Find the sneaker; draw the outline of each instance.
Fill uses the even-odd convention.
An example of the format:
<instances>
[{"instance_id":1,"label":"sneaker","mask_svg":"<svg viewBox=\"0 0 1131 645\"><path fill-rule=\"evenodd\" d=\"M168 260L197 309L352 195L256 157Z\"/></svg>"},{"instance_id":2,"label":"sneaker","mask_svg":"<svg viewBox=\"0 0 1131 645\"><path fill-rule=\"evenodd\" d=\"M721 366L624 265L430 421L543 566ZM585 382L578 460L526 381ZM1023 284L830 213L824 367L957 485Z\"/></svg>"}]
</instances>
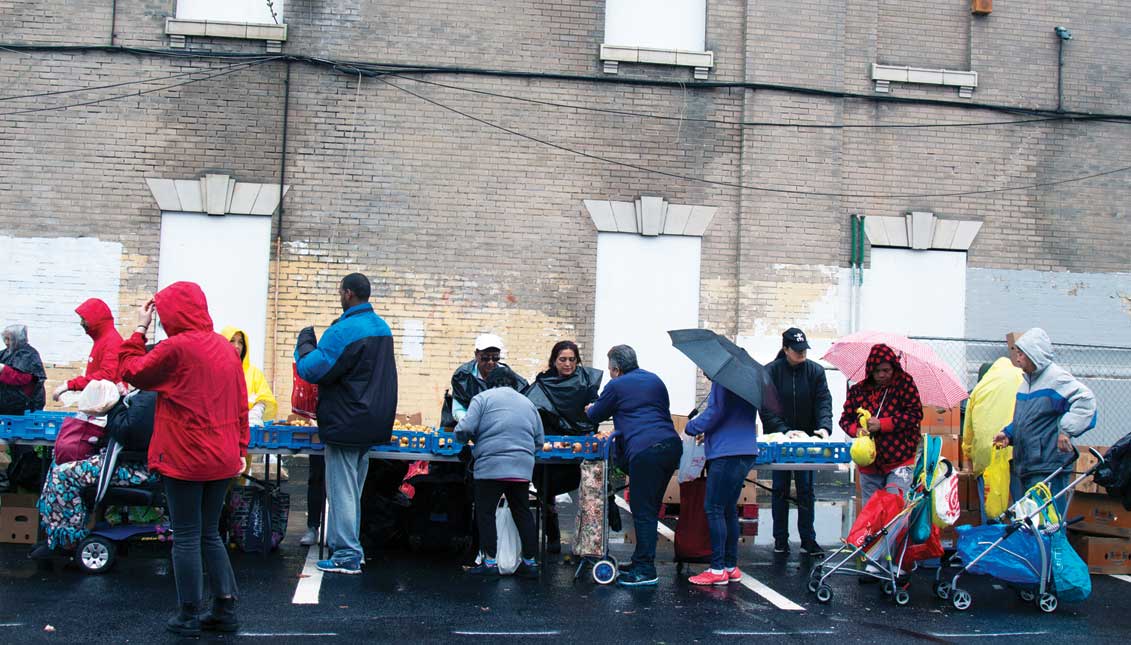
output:
<instances>
[{"instance_id":1,"label":"sneaker","mask_svg":"<svg viewBox=\"0 0 1131 645\"><path fill-rule=\"evenodd\" d=\"M729 584L730 578L729 574L724 571L716 574L709 569L699 574L689 578L689 582L695 585L708 586L724 586Z\"/></svg>"},{"instance_id":2,"label":"sneaker","mask_svg":"<svg viewBox=\"0 0 1131 645\"><path fill-rule=\"evenodd\" d=\"M489 564L485 561L467 569L466 572L468 575L488 577L499 577L499 572L497 564Z\"/></svg>"},{"instance_id":3,"label":"sneaker","mask_svg":"<svg viewBox=\"0 0 1131 645\"><path fill-rule=\"evenodd\" d=\"M774 553L779 554L787 554L790 552L789 545L787 540L775 540L774 549Z\"/></svg>"},{"instance_id":4,"label":"sneaker","mask_svg":"<svg viewBox=\"0 0 1131 645\"><path fill-rule=\"evenodd\" d=\"M806 555L811 556L820 556L824 555L824 549L815 541L804 541L801 546L801 552Z\"/></svg>"},{"instance_id":5,"label":"sneaker","mask_svg":"<svg viewBox=\"0 0 1131 645\"><path fill-rule=\"evenodd\" d=\"M537 563L528 564L521 561L515 573L515 576L526 579L539 579L540 570Z\"/></svg>"},{"instance_id":6,"label":"sneaker","mask_svg":"<svg viewBox=\"0 0 1131 645\"><path fill-rule=\"evenodd\" d=\"M629 571L619 575L617 579L617 584L628 587L651 586L656 586L658 583L658 575L654 574L648 575L644 575L636 571Z\"/></svg>"},{"instance_id":7,"label":"sneaker","mask_svg":"<svg viewBox=\"0 0 1131 645\"><path fill-rule=\"evenodd\" d=\"M300 545L305 546L312 546L316 544L318 540L318 528L308 528L300 540Z\"/></svg>"},{"instance_id":8,"label":"sneaker","mask_svg":"<svg viewBox=\"0 0 1131 645\"><path fill-rule=\"evenodd\" d=\"M730 581L737 581L741 580L744 575L739 568L735 567L726 571Z\"/></svg>"},{"instance_id":9,"label":"sneaker","mask_svg":"<svg viewBox=\"0 0 1131 645\"><path fill-rule=\"evenodd\" d=\"M350 560L341 562L337 562L332 559L323 560L316 562L316 567L323 572L338 573L356 575L361 573L361 565L360 558Z\"/></svg>"}]
</instances>

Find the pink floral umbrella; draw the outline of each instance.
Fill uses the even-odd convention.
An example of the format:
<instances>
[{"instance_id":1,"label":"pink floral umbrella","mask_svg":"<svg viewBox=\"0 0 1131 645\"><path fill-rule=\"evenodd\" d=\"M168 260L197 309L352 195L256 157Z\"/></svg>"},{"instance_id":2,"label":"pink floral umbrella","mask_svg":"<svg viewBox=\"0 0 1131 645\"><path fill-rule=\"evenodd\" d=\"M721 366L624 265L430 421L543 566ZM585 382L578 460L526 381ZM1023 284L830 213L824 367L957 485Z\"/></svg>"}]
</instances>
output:
<instances>
[{"instance_id":1,"label":"pink floral umbrella","mask_svg":"<svg viewBox=\"0 0 1131 645\"><path fill-rule=\"evenodd\" d=\"M962 382L930 346L896 334L872 331L860 331L844 337L834 342L822 359L837 367L850 381L859 382L866 378L866 362L873 345L886 344L898 354L903 370L913 377L924 404L950 408L968 398L968 394Z\"/></svg>"}]
</instances>

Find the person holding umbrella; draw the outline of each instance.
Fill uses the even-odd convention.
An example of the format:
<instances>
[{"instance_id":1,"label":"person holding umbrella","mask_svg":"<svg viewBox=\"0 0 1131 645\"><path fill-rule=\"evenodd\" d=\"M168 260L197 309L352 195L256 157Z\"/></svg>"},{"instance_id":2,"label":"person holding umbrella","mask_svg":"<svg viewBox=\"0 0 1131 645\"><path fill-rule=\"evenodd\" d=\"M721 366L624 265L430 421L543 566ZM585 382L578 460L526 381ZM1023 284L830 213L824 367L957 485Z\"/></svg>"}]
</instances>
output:
<instances>
[{"instance_id":1,"label":"person holding umbrella","mask_svg":"<svg viewBox=\"0 0 1131 645\"><path fill-rule=\"evenodd\" d=\"M873 494L890 486L906 492L911 484L916 451L920 438L920 426L923 416L923 405L916 382L902 367L900 358L892 348L881 343L873 345L866 360L865 379L853 385L849 390L840 421L841 428L851 437L872 436L876 446L876 458L872 465L860 468L862 496L865 506ZM859 410L867 410L871 416L865 425L860 424Z\"/></svg>"}]
</instances>

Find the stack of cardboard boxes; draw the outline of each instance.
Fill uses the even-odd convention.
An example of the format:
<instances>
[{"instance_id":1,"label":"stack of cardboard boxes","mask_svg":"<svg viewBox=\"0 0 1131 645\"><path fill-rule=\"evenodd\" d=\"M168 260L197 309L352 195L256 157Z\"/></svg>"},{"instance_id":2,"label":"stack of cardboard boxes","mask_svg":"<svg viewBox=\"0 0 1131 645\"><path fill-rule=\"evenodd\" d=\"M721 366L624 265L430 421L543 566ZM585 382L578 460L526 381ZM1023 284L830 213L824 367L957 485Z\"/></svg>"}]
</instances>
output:
<instances>
[{"instance_id":1,"label":"stack of cardboard boxes","mask_svg":"<svg viewBox=\"0 0 1131 645\"><path fill-rule=\"evenodd\" d=\"M35 544L37 533L38 512L35 506L38 496L34 494L5 493L0 495L0 543L27 544Z\"/></svg>"},{"instance_id":2,"label":"stack of cardboard boxes","mask_svg":"<svg viewBox=\"0 0 1131 645\"><path fill-rule=\"evenodd\" d=\"M1093 574L1131 574L1131 512L1124 509L1120 501L1107 495L1104 489L1088 478L1075 489L1067 515L1068 520L1082 519L1069 525L1069 539ZM1076 475L1087 472L1097 461L1087 447L1079 446L1080 456L1075 466ZM1102 455L1107 448L1096 448Z\"/></svg>"}]
</instances>

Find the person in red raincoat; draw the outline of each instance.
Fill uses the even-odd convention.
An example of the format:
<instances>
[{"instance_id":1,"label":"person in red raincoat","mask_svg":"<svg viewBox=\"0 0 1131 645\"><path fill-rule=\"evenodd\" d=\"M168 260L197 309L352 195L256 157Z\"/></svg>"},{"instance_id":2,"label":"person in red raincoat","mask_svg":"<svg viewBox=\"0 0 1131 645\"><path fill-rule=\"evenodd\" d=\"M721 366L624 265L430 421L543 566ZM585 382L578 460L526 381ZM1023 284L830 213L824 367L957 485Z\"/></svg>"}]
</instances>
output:
<instances>
[{"instance_id":1,"label":"person in red raincoat","mask_svg":"<svg viewBox=\"0 0 1131 645\"><path fill-rule=\"evenodd\" d=\"M158 292L140 311L136 332L122 343L120 354L122 379L133 386L157 392L154 428L148 454L149 469L162 474L174 536L173 561L180 611L167 625L169 631L184 635L198 635L202 629L234 632L239 628L235 613L237 587L225 544L219 536L218 524L230 479L242 473L249 437L247 393L241 360L224 337L214 331L203 290L195 283L177 282ZM169 337L146 354L146 336L156 311ZM208 569L213 601L211 612L199 616L203 592L202 554L204 567Z\"/></svg>"},{"instance_id":2,"label":"person in red raincoat","mask_svg":"<svg viewBox=\"0 0 1131 645\"><path fill-rule=\"evenodd\" d=\"M853 385L849 390L840 421L840 426L849 436L870 435L876 444L876 460L869 466L860 468L862 501L865 506L874 493L890 486L906 493L912 482L913 468L920 439L923 408L918 389L912 377L904 371L894 350L882 343L872 346L866 365L867 379ZM857 410L863 408L872 413L866 428L860 428Z\"/></svg>"},{"instance_id":3,"label":"person in red raincoat","mask_svg":"<svg viewBox=\"0 0 1131 645\"><path fill-rule=\"evenodd\" d=\"M92 298L85 301L76 308L82 327L94 342L84 374L69 380L57 387L53 393L53 399L58 401L63 393L69 391L81 391L93 380L108 380L114 382L119 381L119 350L122 339L115 326L114 318L108 305L100 299Z\"/></svg>"}]
</instances>

